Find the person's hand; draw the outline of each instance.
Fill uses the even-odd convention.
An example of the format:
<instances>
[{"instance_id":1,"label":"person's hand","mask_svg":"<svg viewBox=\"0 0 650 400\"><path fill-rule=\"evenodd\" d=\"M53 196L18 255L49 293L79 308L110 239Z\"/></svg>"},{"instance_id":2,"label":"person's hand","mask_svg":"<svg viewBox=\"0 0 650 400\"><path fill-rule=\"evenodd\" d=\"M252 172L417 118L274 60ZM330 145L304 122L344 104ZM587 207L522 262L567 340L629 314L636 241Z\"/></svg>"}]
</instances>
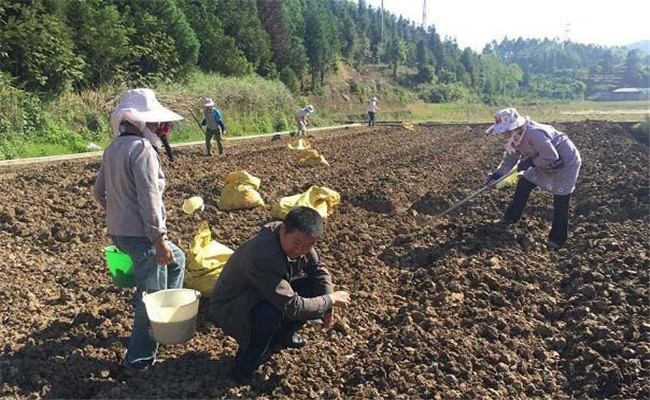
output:
<instances>
[{"instance_id":1,"label":"person's hand","mask_svg":"<svg viewBox=\"0 0 650 400\"><path fill-rule=\"evenodd\" d=\"M171 248L164 234L156 239L154 243L155 247L155 256L156 262L160 267L165 266L171 263L176 260L175 259Z\"/></svg>"},{"instance_id":2,"label":"person's hand","mask_svg":"<svg viewBox=\"0 0 650 400\"><path fill-rule=\"evenodd\" d=\"M335 308L347 308L349 304L350 300L350 296L348 292L344 291L337 291L328 295L330 296L330 297L332 301L332 306Z\"/></svg>"},{"instance_id":3,"label":"person's hand","mask_svg":"<svg viewBox=\"0 0 650 400\"><path fill-rule=\"evenodd\" d=\"M322 319L323 320L323 324L322 328L324 329L328 329L333 326L333 324L335 320L335 311L336 310L332 309L326 313Z\"/></svg>"},{"instance_id":4,"label":"person's hand","mask_svg":"<svg viewBox=\"0 0 650 400\"><path fill-rule=\"evenodd\" d=\"M488 185L496 181L503 176L503 174L495 171L496 172L491 173L488 177L485 184Z\"/></svg>"},{"instance_id":5,"label":"person's hand","mask_svg":"<svg viewBox=\"0 0 650 400\"><path fill-rule=\"evenodd\" d=\"M530 167L534 167L534 162L532 157L531 157L524 160L520 161L517 167L517 170L520 171L525 171L529 169Z\"/></svg>"}]
</instances>

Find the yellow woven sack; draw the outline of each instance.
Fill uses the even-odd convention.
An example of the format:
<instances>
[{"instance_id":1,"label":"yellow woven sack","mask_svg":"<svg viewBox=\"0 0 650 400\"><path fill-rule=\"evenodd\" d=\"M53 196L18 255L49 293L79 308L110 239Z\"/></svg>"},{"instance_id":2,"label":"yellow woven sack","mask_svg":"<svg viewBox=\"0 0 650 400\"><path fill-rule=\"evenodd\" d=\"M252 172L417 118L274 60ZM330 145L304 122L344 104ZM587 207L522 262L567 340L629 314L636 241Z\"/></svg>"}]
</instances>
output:
<instances>
[{"instance_id":1,"label":"yellow woven sack","mask_svg":"<svg viewBox=\"0 0 650 400\"><path fill-rule=\"evenodd\" d=\"M184 283L185 287L197 290L201 292L202 296L210 297L217 280L222 270L233 251L229 248L211 239L211 233L209 227L204 227L198 229L196 234L192 242L188 253Z\"/></svg>"},{"instance_id":2,"label":"yellow woven sack","mask_svg":"<svg viewBox=\"0 0 650 400\"><path fill-rule=\"evenodd\" d=\"M225 179L225 185L233 187L240 185L247 185L251 186L255 190L259 189L261 183L261 179L254 176L250 174L244 170L230 172Z\"/></svg>"},{"instance_id":3,"label":"yellow woven sack","mask_svg":"<svg viewBox=\"0 0 650 400\"><path fill-rule=\"evenodd\" d=\"M319 154L316 150L310 149L305 149L307 150L302 150L298 152L297 157L298 164L301 166L330 166L330 165L323 156Z\"/></svg>"},{"instance_id":4,"label":"yellow woven sack","mask_svg":"<svg viewBox=\"0 0 650 400\"><path fill-rule=\"evenodd\" d=\"M298 151L310 148L311 147L310 142L308 139L301 139L303 138L296 140L298 141L293 144L288 144L288 148L291 150L298 150Z\"/></svg>"},{"instance_id":5,"label":"yellow woven sack","mask_svg":"<svg viewBox=\"0 0 650 400\"><path fill-rule=\"evenodd\" d=\"M340 197L339 193L326 187L312 186L306 192L292 196L284 197L273 206L271 213L274 218L279 219L283 219L290 210L299 206L306 206L315 209L325 219L334 212L334 208L340 203Z\"/></svg>"},{"instance_id":6,"label":"yellow woven sack","mask_svg":"<svg viewBox=\"0 0 650 400\"><path fill-rule=\"evenodd\" d=\"M226 211L241 209L253 208L264 204L264 201L256 190L260 187L261 180L243 170L229 173L226 177L226 186L222 189L220 199L217 204L219 209Z\"/></svg>"}]
</instances>

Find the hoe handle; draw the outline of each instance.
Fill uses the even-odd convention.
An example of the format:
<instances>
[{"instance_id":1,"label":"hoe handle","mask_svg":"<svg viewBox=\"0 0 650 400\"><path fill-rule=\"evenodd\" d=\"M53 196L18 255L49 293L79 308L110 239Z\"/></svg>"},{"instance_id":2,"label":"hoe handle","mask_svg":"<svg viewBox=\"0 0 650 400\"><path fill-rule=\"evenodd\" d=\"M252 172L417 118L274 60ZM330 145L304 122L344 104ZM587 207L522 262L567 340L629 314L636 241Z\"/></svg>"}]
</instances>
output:
<instances>
[{"instance_id":1,"label":"hoe handle","mask_svg":"<svg viewBox=\"0 0 650 400\"><path fill-rule=\"evenodd\" d=\"M517 169L513 169L508 173L503 176L497 180L493 181L478 189L460 201L450 207L444 211L436 215L434 219L440 218L459 207L472 199L476 197L488 189L492 187L498 183L506 179L512 175L518 172Z\"/></svg>"}]
</instances>

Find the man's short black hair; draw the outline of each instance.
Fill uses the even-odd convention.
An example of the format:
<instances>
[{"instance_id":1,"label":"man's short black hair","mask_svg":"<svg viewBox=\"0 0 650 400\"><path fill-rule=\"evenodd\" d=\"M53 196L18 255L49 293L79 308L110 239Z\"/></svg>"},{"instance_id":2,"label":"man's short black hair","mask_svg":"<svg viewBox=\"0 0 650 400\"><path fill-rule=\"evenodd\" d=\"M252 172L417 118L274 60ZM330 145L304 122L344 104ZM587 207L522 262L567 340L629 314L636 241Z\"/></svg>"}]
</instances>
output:
<instances>
[{"instance_id":1,"label":"man's short black hair","mask_svg":"<svg viewBox=\"0 0 650 400\"><path fill-rule=\"evenodd\" d=\"M304 206L300 206L291 210L285 217L283 222L287 233L288 233L296 229L305 234L318 239L323 233L324 229L323 219L317 211L309 207Z\"/></svg>"}]
</instances>

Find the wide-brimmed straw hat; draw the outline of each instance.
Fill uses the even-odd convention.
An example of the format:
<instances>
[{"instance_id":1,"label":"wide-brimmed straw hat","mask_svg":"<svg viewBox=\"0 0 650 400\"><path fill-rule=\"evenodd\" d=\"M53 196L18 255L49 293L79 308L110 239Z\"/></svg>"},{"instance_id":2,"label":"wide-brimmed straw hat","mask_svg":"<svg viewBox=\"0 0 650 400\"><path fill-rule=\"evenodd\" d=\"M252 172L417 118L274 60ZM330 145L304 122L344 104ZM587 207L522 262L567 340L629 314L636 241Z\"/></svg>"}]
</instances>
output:
<instances>
[{"instance_id":1,"label":"wide-brimmed straw hat","mask_svg":"<svg viewBox=\"0 0 650 400\"><path fill-rule=\"evenodd\" d=\"M493 135L502 133L507 132L522 126L526 123L526 118L520 115L515 108L506 108L498 111L495 115L495 123L484 132L489 135Z\"/></svg>"},{"instance_id":2,"label":"wide-brimmed straw hat","mask_svg":"<svg viewBox=\"0 0 650 400\"><path fill-rule=\"evenodd\" d=\"M210 98L205 98L204 102L203 103L203 107L211 107L215 105L214 101Z\"/></svg>"},{"instance_id":3,"label":"wide-brimmed straw hat","mask_svg":"<svg viewBox=\"0 0 650 400\"><path fill-rule=\"evenodd\" d=\"M119 104L113 113L120 114L122 110L131 109L136 110L138 118L146 123L151 122L171 122L185 119L178 114L166 108L161 104L158 101L153 90L145 88L134 89L128 90L121 95Z\"/></svg>"},{"instance_id":4,"label":"wide-brimmed straw hat","mask_svg":"<svg viewBox=\"0 0 650 400\"><path fill-rule=\"evenodd\" d=\"M314 107L313 105L309 105L305 108L307 108L309 112L314 112Z\"/></svg>"}]
</instances>

